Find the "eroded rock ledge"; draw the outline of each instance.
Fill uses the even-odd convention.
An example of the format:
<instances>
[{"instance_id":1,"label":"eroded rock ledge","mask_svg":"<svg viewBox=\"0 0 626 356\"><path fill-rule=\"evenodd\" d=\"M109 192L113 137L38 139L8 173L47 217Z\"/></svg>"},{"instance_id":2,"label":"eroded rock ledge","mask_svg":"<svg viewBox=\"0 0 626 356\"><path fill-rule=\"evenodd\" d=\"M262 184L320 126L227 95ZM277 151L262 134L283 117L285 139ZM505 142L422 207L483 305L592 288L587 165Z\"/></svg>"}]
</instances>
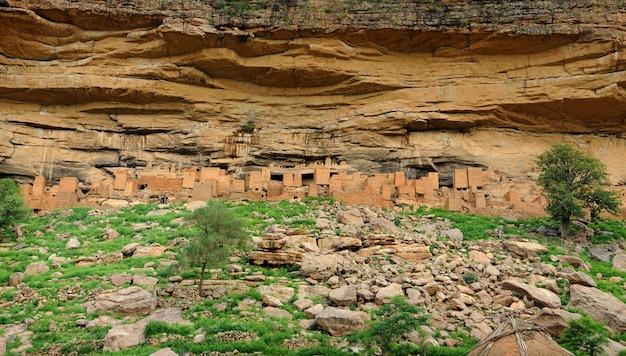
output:
<instances>
[{"instance_id":1,"label":"eroded rock ledge","mask_svg":"<svg viewBox=\"0 0 626 356\"><path fill-rule=\"evenodd\" d=\"M202 2L110 1L81 2L54 0L28 1L8 0L9 7L0 7L0 174L30 180L38 174L52 180L74 175L86 183L113 179L113 168L151 165L216 166L237 173L275 164L287 167L329 158L347 162L358 171L379 172L403 171L412 179L436 170L444 184L451 184L453 169L467 166L488 167L515 179L525 179L533 170L532 158L553 142L568 140L606 162L615 185L626 182L626 166L622 165L626 78L624 44L625 11L612 2L571 1L565 2L428 1L422 2L267 2L237 16L228 5L216 9Z\"/></svg>"}]
</instances>

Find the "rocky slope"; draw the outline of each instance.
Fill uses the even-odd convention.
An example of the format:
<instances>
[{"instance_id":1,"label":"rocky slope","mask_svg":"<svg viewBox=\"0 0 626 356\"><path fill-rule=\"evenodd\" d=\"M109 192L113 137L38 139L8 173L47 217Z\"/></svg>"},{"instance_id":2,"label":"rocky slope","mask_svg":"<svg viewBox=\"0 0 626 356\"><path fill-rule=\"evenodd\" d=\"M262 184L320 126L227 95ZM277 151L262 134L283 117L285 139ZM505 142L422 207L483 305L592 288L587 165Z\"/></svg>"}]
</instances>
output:
<instances>
[{"instance_id":1,"label":"rocky slope","mask_svg":"<svg viewBox=\"0 0 626 356\"><path fill-rule=\"evenodd\" d=\"M249 2L157 1L147 0L127 1L5 0L0 8L0 174L28 179L40 174L51 180L73 175L87 182L112 178L107 168L153 164L217 166L236 172L274 163L285 167L329 158L346 162L359 171L378 172L404 170L410 178L435 170L449 184L452 170L460 166L486 166L518 180L533 172L532 158L552 142L570 141L607 163L614 184L626 182L626 168L621 162L626 145L622 135L625 128L624 11L620 1L388 1L281 1Z\"/></svg>"},{"instance_id":2,"label":"rocky slope","mask_svg":"<svg viewBox=\"0 0 626 356\"><path fill-rule=\"evenodd\" d=\"M248 261L238 259L221 269L209 271L202 296L198 296L196 274L177 268L179 254L189 235L179 217L189 209L199 208L203 202L167 206L151 211L141 207L126 211L62 210L49 215L42 223L32 220L18 240L0 244L2 275L0 282L1 352L4 345L10 354L62 355L88 346L86 354L122 350L145 344L158 348L171 347L177 351L199 349L208 353L238 341L252 342L268 336L252 332L251 321L273 326L276 318L283 320L282 326L264 330L286 348L313 347L323 333L332 335L330 345L349 347L341 337L363 326L369 311L399 297L426 310L431 319L423 337L416 332L405 336L409 343L458 347L468 335L480 339L492 332L506 315L543 324L555 335L560 334L570 318L579 317L571 308L587 313L622 335L626 330L625 308L626 246L622 237L605 246L552 246L549 253L546 243L551 230L542 227L531 233L523 224L498 226L490 232L496 238L472 241L447 218L362 207L354 207L314 200L306 203L262 203L248 215L254 221L257 251L249 252ZM150 319L191 326L185 334L165 333L146 337L145 330ZM270 268L259 268L255 263L283 263L270 256L290 256L298 267L285 275ZM626 346L613 341L606 348L614 356ZM599 262L593 266L578 256L587 247L590 258ZM504 232L516 230L538 240L532 241ZM581 228L580 235L609 234ZM284 341L279 329L293 330ZM258 352L259 345L246 348ZM150 354L146 348L137 354Z\"/></svg>"}]
</instances>

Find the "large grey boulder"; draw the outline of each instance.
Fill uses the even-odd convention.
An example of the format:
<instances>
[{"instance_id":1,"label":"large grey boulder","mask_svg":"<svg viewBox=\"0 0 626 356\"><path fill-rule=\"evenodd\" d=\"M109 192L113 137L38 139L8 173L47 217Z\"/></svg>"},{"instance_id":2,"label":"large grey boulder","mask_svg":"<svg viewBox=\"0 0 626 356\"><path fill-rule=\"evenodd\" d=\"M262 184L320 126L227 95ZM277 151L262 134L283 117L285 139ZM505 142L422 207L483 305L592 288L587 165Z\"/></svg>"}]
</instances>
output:
<instances>
[{"instance_id":1,"label":"large grey boulder","mask_svg":"<svg viewBox=\"0 0 626 356\"><path fill-rule=\"evenodd\" d=\"M357 296L356 289L353 285L348 285L335 289L331 290L328 295L329 301L333 304L337 306L348 306L356 304L357 300Z\"/></svg>"},{"instance_id":2,"label":"large grey boulder","mask_svg":"<svg viewBox=\"0 0 626 356\"><path fill-rule=\"evenodd\" d=\"M626 254L621 253L623 254L618 254L614 256L612 261L613 269L614 269L622 271L626 271Z\"/></svg>"},{"instance_id":3,"label":"large grey boulder","mask_svg":"<svg viewBox=\"0 0 626 356\"><path fill-rule=\"evenodd\" d=\"M338 263L337 258L332 255L316 255L306 254L302 257L301 268L301 272L302 276L312 278L318 281L324 281L336 273Z\"/></svg>"},{"instance_id":4,"label":"large grey boulder","mask_svg":"<svg viewBox=\"0 0 626 356\"><path fill-rule=\"evenodd\" d=\"M135 323L117 326L110 329L104 339L104 344L103 351L117 351L139 345L146 341L145 334L145 326L151 321L162 321L171 324L177 324L192 325L189 321L184 320L181 316L181 310L176 308L166 308L154 312L147 317Z\"/></svg>"},{"instance_id":5,"label":"large grey boulder","mask_svg":"<svg viewBox=\"0 0 626 356\"><path fill-rule=\"evenodd\" d=\"M595 288L581 285L570 285L570 300L568 306L569 307L578 309L588 314L597 320L607 324L611 328L621 333L626 332L626 304L621 301L612 295L599 290Z\"/></svg>"},{"instance_id":6,"label":"large grey boulder","mask_svg":"<svg viewBox=\"0 0 626 356\"><path fill-rule=\"evenodd\" d=\"M365 325L365 321L369 319L369 315L367 313L360 311L353 311L331 307L330 307L318 313L315 317L315 322L318 327L329 332L332 336L344 336L356 330L363 329Z\"/></svg>"},{"instance_id":7,"label":"large grey boulder","mask_svg":"<svg viewBox=\"0 0 626 356\"><path fill-rule=\"evenodd\" d=\"M579 318L582 316L577 313L572 313L562 309L557 309L543 308L531 321L544 325L554 336L559 336L566 327L567 327L570 320Z\"/></svg>"},{"instance_id":8,"label":"large grey boulder","mask_svg":"<svg viewBox=\"0 0 626 356\"><path fill-rule=\"evenodd\" d=\"M572 284L578 284L587 286L592 287L596 287L596 283L593 279L593 278L583 272L575 271L577 272L570 273L566 275L567 280Z\"/></svg>"},{"instance_id":9,"label":"large grey boulder","mask_svg":"<svg viewBox=\"0 0 626 356\"><path fill-rule=\"evenodd\" d=\"M147 315L154 311L157 305L157 298L147 291L137 286L129 287L113 291L109 291L102 293L97 296L95 301L91 301L84 304L87 313L99 312L103 313L110 312L123 315Z\"/></svg>"},{"instance_id":10,"label":"large grey boulder","mask_svg":"<svg viewBox=\"0 0 626 356\"><path fill-rule=\"evenodd\" d=\"M533 256L545 253L548 251L546 247L540 244L536 243L528 242L512 241L504 240L502 242L503 246L512 252L522 257Z\"/></svg>"},{"instance_id":11,"label":"large grey boulder","mask_svg":"<svg viewBox=\"0 0 626 356\"><path fill-rule=\"evenodd\" d=\"M48 272L50 269L46 264L45 262L33 262L26 267L25 272L24 271L25 276L42 274L43 273Z\"/></svg>"},{"instance_id":12,"label":"large grey boulder","mask_svg":"<svg viewBox=\"0 0 626 356\"><path fill-rule=\"evenodd\" d=\"M510 290L520 295L528 297L530 300L534 301L537 306L541 307L556 308L560 308L562 304L558 295L551 291L543 288L536 287L514 279L511 279L503 281L501 287L506 290Z\"/></svg>"},{"instance_id":13,"label":"large grey boulder","mask_svg":"<svg viewBox=\"0 0 626 356\"><path fill-rule=\"evenodd\" d=\"M404 292L401 284L396 283L392 283L387 286L380 288L377 292L375 298L375 302L380 305L390 303L394 297L404 297Z\"/></svg>"},{"instance_id":14,"label":"large grey boulder","mask_svg":"<svg viewBox=\"0 0 626 356\"><path fill-rule=\"evenodd\" d=\"M347 225L356 227L360 227L364 225L364 220L360 210L357 208L353 208L351 209L337 212L337 218L340 223Z\"/></svg>"}]
</instances>

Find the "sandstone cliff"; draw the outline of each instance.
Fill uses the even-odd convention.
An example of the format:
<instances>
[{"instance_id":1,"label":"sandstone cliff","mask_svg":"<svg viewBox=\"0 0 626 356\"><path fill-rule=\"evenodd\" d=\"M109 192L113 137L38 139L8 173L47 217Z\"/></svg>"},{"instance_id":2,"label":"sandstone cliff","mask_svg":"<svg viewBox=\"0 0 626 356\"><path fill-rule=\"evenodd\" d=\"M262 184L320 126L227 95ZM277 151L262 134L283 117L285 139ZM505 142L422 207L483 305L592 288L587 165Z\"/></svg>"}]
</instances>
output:
<instances>
[{"instance_id":1,"label":"sandstone cliff","mask_svg":"<svg viewBox=\"0 0 626 356\"><path fill-rule=\"evenodd\" d=\"M28 180L39 174L51 180L73 175L86 182L112 179L110 168L161 164L187 166L217 166L235 173L273 164L287 167L329 158L346 162L359 171L384 172L403 170L410 179L435 170L449 184L453 168L468 166L489 167L516 180L532 176L533 157L554 141L570 141L607 163L614 184L626 183L626 165L622 164L626 141L622 136L626 126L626 54L624 47L626 12L621 1L356 1L288 0L245 2L218 1L132 1L0 0L0 174Z\"/></svg>"}]
</instances>

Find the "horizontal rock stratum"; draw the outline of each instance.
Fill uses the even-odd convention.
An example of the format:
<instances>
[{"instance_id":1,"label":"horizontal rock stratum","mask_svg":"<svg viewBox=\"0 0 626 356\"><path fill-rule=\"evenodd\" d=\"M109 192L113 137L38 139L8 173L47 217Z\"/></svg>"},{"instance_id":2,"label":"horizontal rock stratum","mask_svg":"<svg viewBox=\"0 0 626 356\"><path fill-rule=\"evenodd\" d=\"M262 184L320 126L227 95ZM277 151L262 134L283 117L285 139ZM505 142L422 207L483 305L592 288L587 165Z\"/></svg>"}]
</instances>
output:
<instances>
[{"instance_id":1,"label":"horizontal rock stratum","mask_svg":"<svg viewBox=\"0 0 626 356\"><path fill-rule=\"evenodd\" d=\"M614 184L626 182L624 123L626 111L624 29L626 10L609 1L519 2L485 1L355 2L310 0L257 2L238 12L227 4L216 9L202 1L163 2L150 0L122 1L6 0L0 10L0 174L29 180L39 174L51 180L74 175L84 182L113 180L111 168L152 165L216 166L236 173L274 164L286 167L332 158L365 172L404 171L410 179L437 170L444 184L451 183L453 169L467 166L488 167L515 179L525 179L534 169L533 158L554 142L568 141L606 162Z\"/></svg>"}]
</instances>

